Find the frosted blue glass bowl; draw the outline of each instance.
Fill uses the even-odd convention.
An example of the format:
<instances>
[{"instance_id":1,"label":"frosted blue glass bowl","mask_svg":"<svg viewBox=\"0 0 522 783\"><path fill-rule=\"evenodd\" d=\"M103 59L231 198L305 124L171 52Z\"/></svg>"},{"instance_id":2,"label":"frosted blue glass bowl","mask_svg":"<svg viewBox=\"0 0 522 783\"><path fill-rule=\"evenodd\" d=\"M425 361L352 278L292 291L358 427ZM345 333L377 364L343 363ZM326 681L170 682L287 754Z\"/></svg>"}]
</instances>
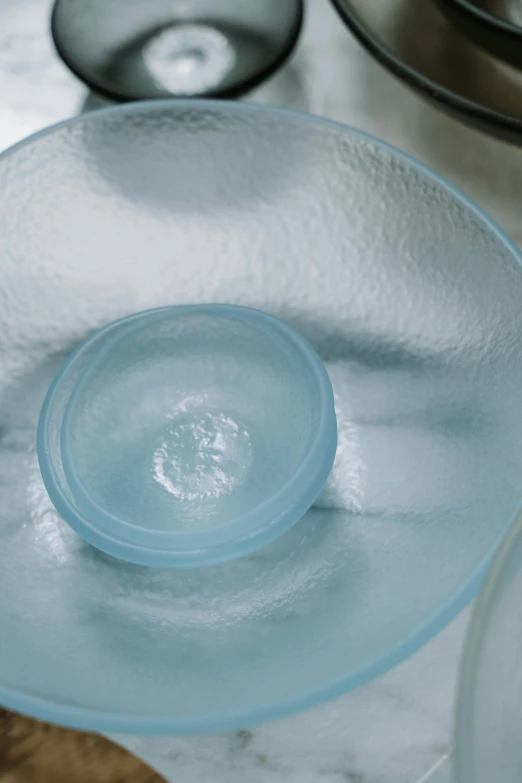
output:
<instances>
[{"instance_id":1,"label":"frosted blue glass bowl","mask_svg":"<svg viewBox=\"0 0 522 783\"><path fill-rule=\"evenodd\" d=\"M57 510L82 537L106 553L141 565L170 567L203 565L233 559L266 545L302 517L318 496L332 468L338 441L332 387L323 364L309 343L283 321L251 308L222 305L190 305L160 308L132 315L99 330L76 350L59 372L44 403L38 430L37 448L43 480Z\"/></svg>"},{"instance_id":2,"label":"frosted blue glass bowl","mask_svg":"<svg viewBox=\"0 0 522 783\"><path fill-rule=\"evenodd\" d=\"M55 722L105 732L180 733L217 731L273 718L310 706L362 684L404 659L448 622L476 592L485 569L522 497L522 306L520 252L480 210L438 177L395 149L356 131L317 118L243 104L163 101L128 105L82 116L37 135L0 156L0 704ZM189 568L151 568L114 559L88 544L59 516L44 487L36 452L36 426L46 392L67 355L94 331L119 318L153 307L221 302L260 309L285 321L311 343L326 367L333 387L339 444L331 474L310 511L270 544L226 563Z\"/></svg>"}]
</instances>

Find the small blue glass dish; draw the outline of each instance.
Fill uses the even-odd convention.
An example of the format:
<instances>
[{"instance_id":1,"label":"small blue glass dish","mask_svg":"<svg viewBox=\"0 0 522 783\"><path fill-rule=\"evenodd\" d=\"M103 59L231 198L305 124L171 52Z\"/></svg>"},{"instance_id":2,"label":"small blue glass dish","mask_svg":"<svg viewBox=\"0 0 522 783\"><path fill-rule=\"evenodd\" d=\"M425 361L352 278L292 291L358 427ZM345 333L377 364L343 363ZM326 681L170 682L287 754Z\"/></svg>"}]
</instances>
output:
<instances>
[{"instance_id":1,"label":"small blue glass dish","mask_svg":"<svg viewBox=\"0 0 522 783\"><path fill-rule=\"evenodd\" d=\"M337 430L332 388L326 369L310 344L294 328L259 310L229 305L190 305L159 308L135 314L110 324L84 341L61 368L45 400L38 428L38 456L46 489L62 517L87 541L108 554L143 566L190 567L231 560L261 547L283 533L307 511L321 491L333 465L337 443Z\"/></svg>"}]
</instances>

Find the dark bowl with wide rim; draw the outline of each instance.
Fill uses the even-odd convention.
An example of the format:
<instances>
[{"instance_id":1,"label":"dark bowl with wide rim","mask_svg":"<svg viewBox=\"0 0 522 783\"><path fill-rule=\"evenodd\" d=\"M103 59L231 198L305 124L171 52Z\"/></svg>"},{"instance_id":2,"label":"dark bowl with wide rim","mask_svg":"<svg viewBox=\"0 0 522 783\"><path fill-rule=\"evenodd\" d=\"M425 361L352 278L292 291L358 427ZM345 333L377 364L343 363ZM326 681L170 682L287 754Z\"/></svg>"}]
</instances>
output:
<instances>
[{"instance_id":1,"label":"dark bowl with wide rim","mask_svg":"<svg viewBox=\"0 0 522 783\"><path fill-rule=\"evenodd\" d=\"M479 47L465 35L457 30L433 0L331 0L348 28L373 57L393 75L435 106L466 124L488 134L515 144L522 144L522 74L516 69L502 62Z\"/></svg>"},{"instance_id":2,"label":"dark bowl with wide rim","mask_svg":"<svg viewBox=\"0 0 522 783\"><path fill-rule=\"evenodd\" d=\"M492 0L484 0L477 2L470 0L436 0L439 6L460 32L466 35L479 46L500 59L518 68L522 68L522 26L516 23L516 14L512 20L513 14L509 3L500 3L501 8ZM519 10L521 21L522 14Z\"/></svg>"},{"instance_id":3,"label":"dark bowl with wide rim","mask_svg":"<svg viewBox=\"0 0 522 783\"><path fill-rule=\"evenodd\" d=\"M365 134L319 118L240 102L162 100L137 102L86 113L24 141L0 156L0 298L0 705L74 727L114 733L209 733L283 716L351 690L399 663L444 627L478 590L485 568L522 498L522 353L522 271L520 251L482 211L434 173L397 150ZM339 444L331 476L313 507L281 536L260 549L226 563L182 569L139 566L110 557L89 544L66 523L45 488L36 453L37 422L49 386L69 353L97 327L147 308L204 302L228 303L261 309L286 321L308 339L326 366L334 392ZM145 449L142 457L154 467L154 454Z\"/></svg>"}]
</instances>

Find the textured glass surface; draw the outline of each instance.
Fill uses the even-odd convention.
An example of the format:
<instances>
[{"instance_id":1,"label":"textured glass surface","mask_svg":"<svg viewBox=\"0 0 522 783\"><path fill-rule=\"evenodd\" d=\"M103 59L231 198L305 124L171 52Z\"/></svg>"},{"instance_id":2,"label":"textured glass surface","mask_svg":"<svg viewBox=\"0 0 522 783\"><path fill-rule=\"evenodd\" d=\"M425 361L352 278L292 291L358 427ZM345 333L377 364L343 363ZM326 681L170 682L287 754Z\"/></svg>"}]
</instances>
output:
<instances>
[{"instance_id":1,"label":"textured glass surface","mask_svg":"<svg viewBox=\"0 0 522 783\"><path fill-rule=\"evenodd\" d=\"M0 702L51 719L102 730L155 732L204 731L245 724L308 706L360 684L401 660L445 624L475 592L486 562L513 515L521 495L522 274L517 250L479 210L430 172L389 147L343 127L313 118L245 105L163 102L126 106L84 116L31 139L0 157L1 362L0 609ZM336 400L340 444L331 477L313 509L286 534L260 552L224 565L180 572L123 565L89 547L59 519L43 487L35 452L35 426L44 395L63 358L92 330L128 313L156 306L210 301L248 305L282 317L309 339L328 369Z\"/></svg>"}]
</instances>

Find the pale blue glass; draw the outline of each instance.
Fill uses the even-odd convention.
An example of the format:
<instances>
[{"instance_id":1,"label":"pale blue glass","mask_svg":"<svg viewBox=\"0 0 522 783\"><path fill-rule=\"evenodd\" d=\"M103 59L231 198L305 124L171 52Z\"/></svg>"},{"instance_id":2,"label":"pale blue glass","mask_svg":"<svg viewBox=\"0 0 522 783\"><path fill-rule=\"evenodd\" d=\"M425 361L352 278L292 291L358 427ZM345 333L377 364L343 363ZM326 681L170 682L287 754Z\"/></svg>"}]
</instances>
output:
<instances>
[{"instance_id":1,"label":"pale blue glass","mask_svg":"<svg viewBox=\"0 0 522 783\"><path fill-rule=\"evenodd\" d=\"M326 369L310 344L289 326L267 314L248 308L223 305L191 305L161 308L136 314L105 327L80 346L61 369L46 399L39 424L38 455L48 493L65 520L89 542L113 556L147 566L188 567L226 561L260 548L287 530L309 509L324 485L334 461L337 438L333 393Z\"/></svg>"},{"instance_id":2,"label":"pale blue glass","mask_svg":"<svg viewBox=\"0 0 522 783\"><path fill-rule=\"evenodd\" d=\"M244 104L163 101L123 106L86 115L39 134L0 156L0 634L0 704L41 718L101 732L183 733L216 731L274 718L312 705L368 681L405 658L440 629L476 593L486 566L522 499L522 273L519 250L477 207L437 176L398 151L357 131L318 118ZM272 543L228 562L191 568L151 568L115 559L87 543L59 516L44 487L36 453L36 424L48 388L69 354L96 330L117 319L154 307L221 302L259 309L286 322L309 341L325 365L333 387L338 433L337 455L326 485L309 511Z\"/></svg>"},{"instance_id":3,"label":"pale blue glass","mask_svg":"<svg viewBox=\"0 0 522 783\"><path fill-rule=\"evenodd\" d=\"M487 783L495 779L508 783L519 783L522 777L522 513L519 511L488 571L473 613L464 648L460 670L456 716L455 783Z\"/></svg>"}]
</instances>

